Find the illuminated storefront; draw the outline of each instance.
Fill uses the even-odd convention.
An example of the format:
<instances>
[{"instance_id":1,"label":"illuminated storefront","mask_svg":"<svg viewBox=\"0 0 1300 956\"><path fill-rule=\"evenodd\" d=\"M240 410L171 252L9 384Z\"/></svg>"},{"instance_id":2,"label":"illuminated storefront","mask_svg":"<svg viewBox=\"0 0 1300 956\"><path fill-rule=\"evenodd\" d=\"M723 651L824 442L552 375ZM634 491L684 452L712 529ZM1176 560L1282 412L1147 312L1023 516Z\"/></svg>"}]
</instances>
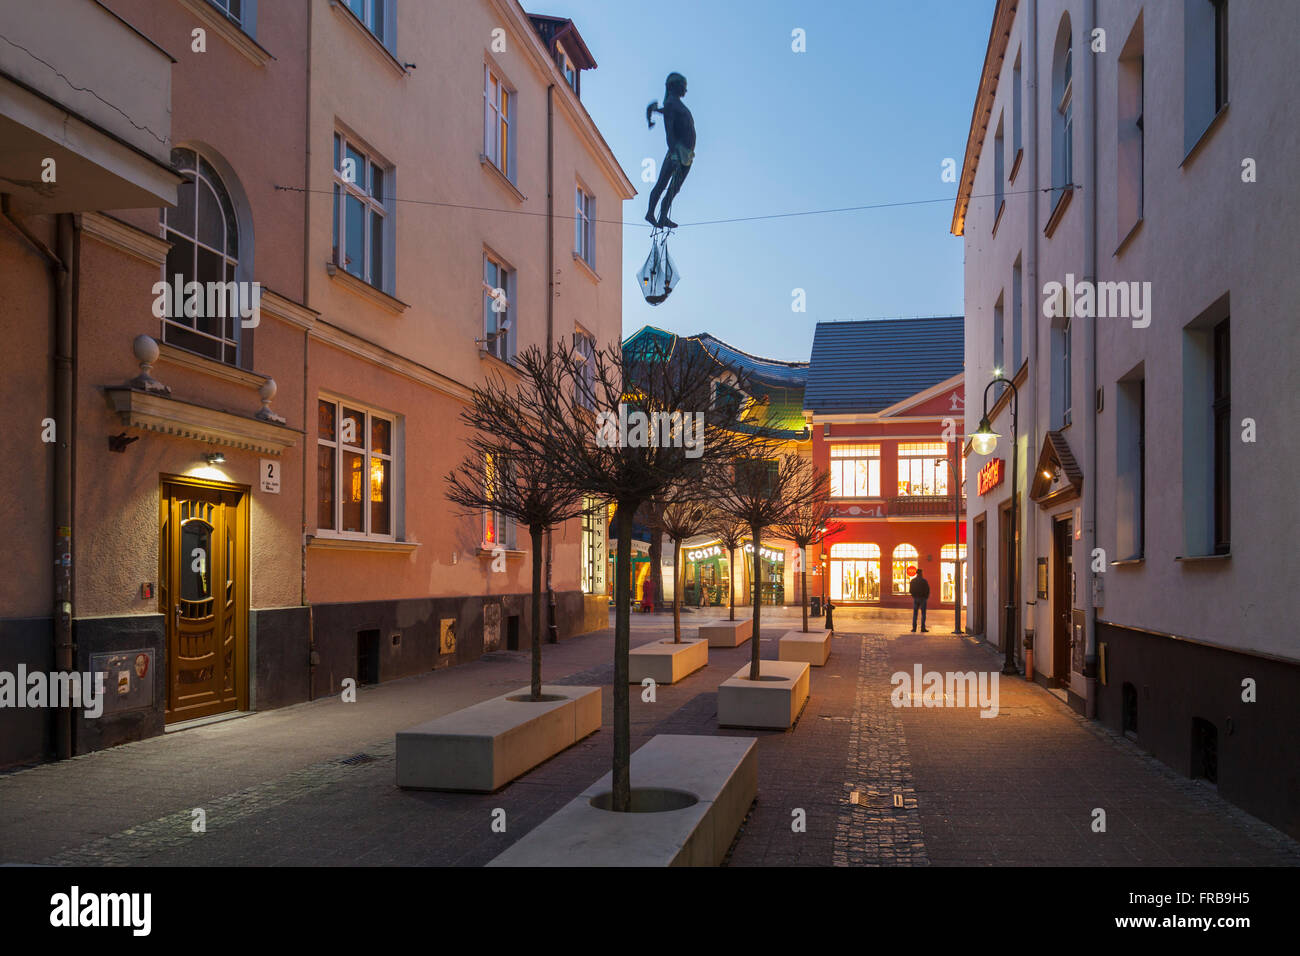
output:
<instances>
[{"instance_id":1,"label":"illuminated storefront","mask_svg":"<svg viewBox=\"0 0 1300 956\"><path fill-rule=\"evenodd\" d=\"M955 599L955 580L963 581L962 594L962 608L967 608L969 604L969 588L966 584L966 544L958 545L947 544L942 546L940 566L940 603L953 604Z\"/></svg>"},{"instance_id":2,"label":"illuminated storefront","mask_svg":"<svg viewBox=\"0 0 1300 956\"><path fill-rule=\"evenodd\" d=\"M761 603L765 605L784 605L784 573L785 551L761 546L759 550L760 562L760 587ZM745 542L743 546L747 575L752 567L752 558L754 551L752 542Z\"/></svg>"},{"instance_id":3,"label":"illuminated storefront","mask_svg":"<svg viewBox=\"0 0 1300 956\"><path fill-rule=\"evenodd\" d=\"M867 602L878 602L880 598L880 562L881 554L879 546L871 543L837 543L830 546L830 597L832 601Z\"/></svg>"},{"instance_id":4,"label":"illuminated storefront","mask_svg":"<svg viewBox=\"0 0 1300 956\"><path fill-rule=\"evenodd\" d=\"M686 561L683 585L683 603L689 606L720 606L729 604L729 561L726 549L716 542L682 550Z\"/></svg>"}]
</instances>

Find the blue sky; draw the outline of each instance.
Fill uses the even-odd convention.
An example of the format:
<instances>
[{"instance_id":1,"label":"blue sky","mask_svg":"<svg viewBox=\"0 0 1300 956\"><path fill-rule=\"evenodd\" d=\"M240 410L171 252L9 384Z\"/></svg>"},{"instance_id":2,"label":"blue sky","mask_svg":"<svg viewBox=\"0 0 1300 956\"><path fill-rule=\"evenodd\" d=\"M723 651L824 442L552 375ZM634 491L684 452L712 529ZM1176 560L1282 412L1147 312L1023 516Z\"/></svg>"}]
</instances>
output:
<instances>
[{"instance_id":1,"label":"blue sky","mask_svg":"<svg viewBox=\"0 0 1300 956\"><path fill-rule=\"evenodd\" d=\"M962 243L949 234L952 202L743 223L689 226L694 221L956 196L956 184L940 181L942 159L952 156L960 166L995 0L804 0L651 0L544 0L529 11L572 17L600 66L583 75L583 101L640 194L622 207L625 222L641 221L651 185L641 181L642 158L662 159L665 149L661 118L647 130L644 106L662 98L664 77L672 70L686 74L698 136L695 165L672 209L680 224L669 249L683 279L664 304L652 307L643 300L635 276L649 250L649 226L624 226L624 259L618 276L605 264L601 275L622 282L624 333L649 324L680 333L708 331L741 349L777 359L807 360L817 321L962 313ZM792 312L792 289L806 290L806 313ZM805 30L807 52L791 52L791 32Z\"/></svg>"}]
</instances>

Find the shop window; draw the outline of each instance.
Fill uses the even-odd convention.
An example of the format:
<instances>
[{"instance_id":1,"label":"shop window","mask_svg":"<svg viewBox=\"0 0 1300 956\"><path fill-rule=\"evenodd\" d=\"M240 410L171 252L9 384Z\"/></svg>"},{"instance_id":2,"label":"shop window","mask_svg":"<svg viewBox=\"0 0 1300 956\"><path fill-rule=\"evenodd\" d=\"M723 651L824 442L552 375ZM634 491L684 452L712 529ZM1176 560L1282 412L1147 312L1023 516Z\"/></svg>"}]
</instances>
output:
<instances>
[{"instance_id":1,"label":"shop window","mask_svg":"<svg viewBox=\"0 0 1300 956\"><path fill-rule=\"evenodd\" d=\"M910 581L918 566L919 556L917 549L909 544L900 544L893 550L892 565L892 575L893 593L897 595L904 595L909 594Z\"/></svg>"},{"instance_id":2,"label":"shop window","mask_svg":"<svg viewBox=\"0 0 1300 956\"><path fill-rule=\"evenodd\" d=\"M831 545L829 556L830 596L831 601L849 601L876 602L880 600L880 570L881 550L877 544L841 542Z\"/></svg>"},{"instance_id":3,"label":"shop window","mask_svg":"<svg viewBox=\"0 0 1300 956\"><path fill-rule=\"evenodd\" d=\"M830 465L831 497L880 497L881 452L879 444L830 445Z\"/></svg>"},{"instance_id":4,"label":"shop window","mask_svg":"<svg viewBox=\"0 0 1300 956\"><path fill-rule=\"evenodd\" d=\"M966 584L966 544L957 545L947 544L941 548L940 579L940 603L955 604L956 583L959 579L962 583L962 604L965 609L969 604L969 588Z\"/></svg>"}]
</instances>

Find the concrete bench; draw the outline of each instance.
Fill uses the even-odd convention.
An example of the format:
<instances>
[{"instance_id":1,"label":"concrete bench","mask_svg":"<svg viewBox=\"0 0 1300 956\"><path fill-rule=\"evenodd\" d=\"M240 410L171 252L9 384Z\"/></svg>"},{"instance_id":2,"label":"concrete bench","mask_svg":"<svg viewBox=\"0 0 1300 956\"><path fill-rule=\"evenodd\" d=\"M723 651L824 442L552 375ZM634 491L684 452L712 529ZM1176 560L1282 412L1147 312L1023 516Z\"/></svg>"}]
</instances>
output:
<instances>
[{"instance_id":1,"label":"concrete bench","mask_svg":"<svg viewBox=\"0 0 1300 956\"><path fill-rule=\"evenodd\" d=\"M823 629L811 629L807 633L797 630L788 631L780 638L778 656L781 661L806 662L816 667L824 666L830 655L832 631Z\"/></svg>"},{"instance_id":2,"label":"concrete bench","mask_svg":"<svg viewBox=\"0 0 1300 956\"><path fill-rule=\"evenodd\" d=\"M632 755L630 771L635 812L617 813L599 806L608 804L612 788L612 773L603 777L487 865L492 866L642 866L719 866L757 794L757 761L753 738L676 735L657 735Z\"/></svg>"},{"instance_id":3,"label":"concrete bench","mask_svg":"<svg viewBox=\"0 0 1300 956\"><path fill-rule=\"evenodd\" d=\"M658 684L672 684L706 666L708 662L708 641L701 639L685 639L677 644L670 638L652 642L632 649L629 654L629 684L641 684L645 678L650 678Z\"/></svg>"},{"instance_id":4,"label":"concrete bench","mask_svg":"<svg viewBox=\"0 0 1300 956\"><path fill-rule=\"evenodd\" d=\"M396 775L399 788L493 792L601 727L601 687L544 685L542 695L556 699L534 702L525 700L531 690L527 687L471 706L396 734Z\"/></svg>"},{"instance_id":5,"label":"concrete bench","mask_svg":"<svg viewBox=\"0 0 1300 956\"><path fill-rule=\"evenodd\" d=\"M746 665L719 686L717 702L719 726L758 729L790 729L810 696L810 665L806 662L761 660L759 681L748 680L750 664Z\"/></svg>"},{"instance_id":6,"label":"concrete bench","mask_svg":"<svg viewBox=\"0 0 1300 956\"><path fill-rule=\"evenodd\" d=\"M707 641L710 647L736 647L751 639L753 631L753 625L752 619L733 621L718 621L699 626L699 637Z\"/></svg>"}]
</instances>

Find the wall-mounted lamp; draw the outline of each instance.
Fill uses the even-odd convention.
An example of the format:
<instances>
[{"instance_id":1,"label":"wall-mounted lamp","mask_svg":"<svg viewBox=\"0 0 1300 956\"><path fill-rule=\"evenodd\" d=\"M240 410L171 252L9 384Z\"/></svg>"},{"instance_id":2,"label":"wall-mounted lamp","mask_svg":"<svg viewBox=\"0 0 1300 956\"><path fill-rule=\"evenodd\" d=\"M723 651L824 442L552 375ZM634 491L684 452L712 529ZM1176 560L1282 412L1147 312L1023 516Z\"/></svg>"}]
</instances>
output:
<instances>
[{"instance_id":1,"label":"wall-mounted lamp","mask_svg":"<svg viewBox=\"0 0 1300 956\"><path fill-rule=\"evenodd\" d=\"M218 452L209 453L204 456L206 462L210 465L219 465L224 464L226 460L224 454L218 451Z\"/></svg>"}]
</instances>

